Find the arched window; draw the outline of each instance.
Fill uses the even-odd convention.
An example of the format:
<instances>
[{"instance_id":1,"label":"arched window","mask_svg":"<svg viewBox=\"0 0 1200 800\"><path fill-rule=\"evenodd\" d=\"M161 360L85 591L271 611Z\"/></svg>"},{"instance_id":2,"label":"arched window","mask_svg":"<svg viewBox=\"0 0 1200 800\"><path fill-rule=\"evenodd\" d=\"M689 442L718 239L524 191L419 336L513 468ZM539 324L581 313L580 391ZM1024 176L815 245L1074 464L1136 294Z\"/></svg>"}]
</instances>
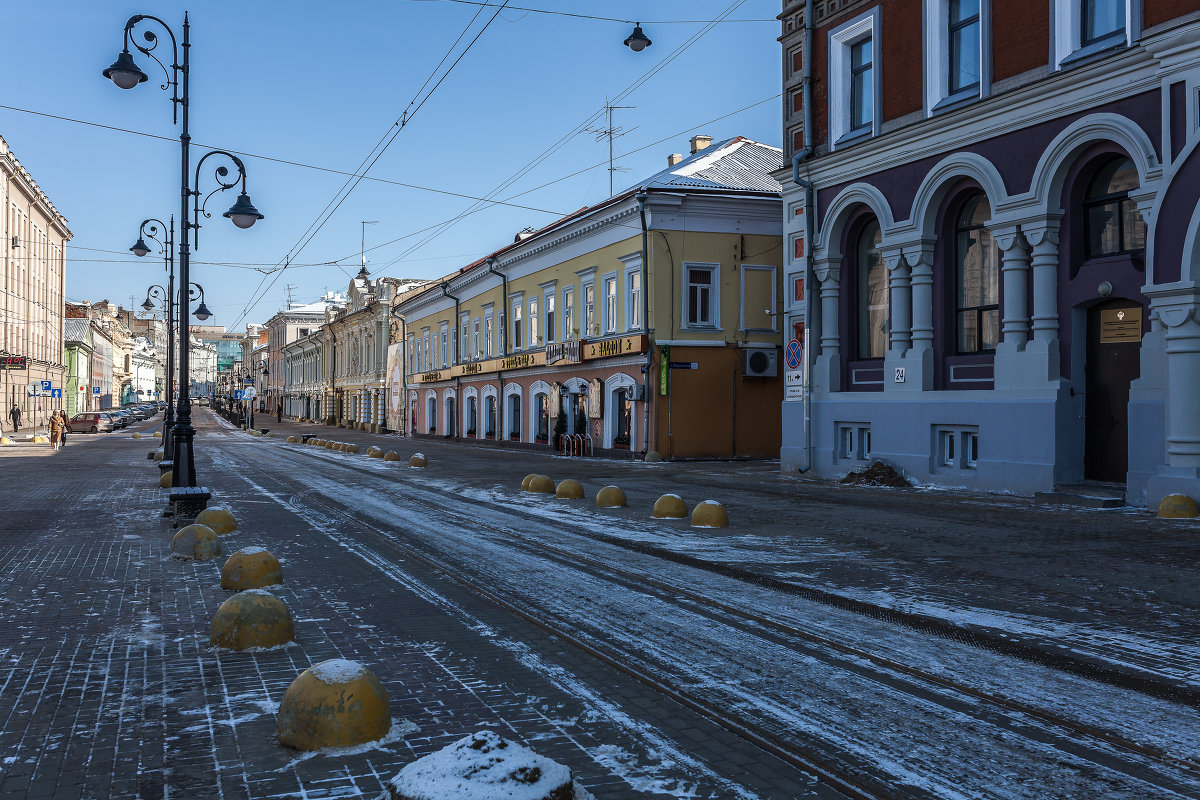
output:
<instances>
[{"instance_id":1,"label":"arched window","mask_svg":"<svg viewBox=\"0 0 1200 800\"><path fill-rule=\"evenodd\" d=\"M956 300L956 350L958 354L968 354L994 352L1000 333L999 306L999 272L996 248L991 234L984 226L991 215L990 205L983 194L975 194L965 202L956 220L955 230Z\"/></svg>"},{"instance_id":2,"label":"arched window","mask_svg":"<svg viewBox=\"0 0 1200 800\"><path fill-rule=\"evenodd\" d=\"M884 358L887 348L889 317L888 294L888 273L879 249L881 238L881 228L877 221L873 220L867 224L858 238L856 283L857 339L857 358L862 359Z\"/></svg>"},{"instance_id":3,"label":"arched window","mask_svg":"<svg viewBox=\"0 0 1200 800\"><path fill-rule=\"evenodd\" d=\"M489 396L485 399L486 417L485 435L488 437L494 437L496 433L497 401L495 396Z\"/></svg>"},{"instance_id":4,"label":"arched window","mask_svg":"<svg viewBox=\"0 0 1200 800\"><path fill-rule=\"evenodd\" d=\"M1145 225L1135 204L1128 196L1130 191L1138 188L1139 182L1137 170L1129 158L1119 158L1109 162L1099 170L1088 187L1083 203L1086 247L1086 258L1092 258L1138 252L1145 250Z\"/></svg>"},{"instance_id":5,"label":"arched window","mask_svg":"<svg viewBox=\"0 0 1200 800\"><path fill-rule=\"evenodd\" d=\"M467 429L466 434L469 436L475 436L477 432L477 399L474 395L467 398Z\"/></svg>"},{"instance_id":6,"label":"arched window","mask_svg":"<svg viewBox=\"0 0 1200 800\"><path fill-rule=\"evenodd\" d=\"M549 396L545 394L540 394L536 396L537 410L537 428L535 432L535 441L548 441L549 437Z\"/></svg>"}]
</instances>

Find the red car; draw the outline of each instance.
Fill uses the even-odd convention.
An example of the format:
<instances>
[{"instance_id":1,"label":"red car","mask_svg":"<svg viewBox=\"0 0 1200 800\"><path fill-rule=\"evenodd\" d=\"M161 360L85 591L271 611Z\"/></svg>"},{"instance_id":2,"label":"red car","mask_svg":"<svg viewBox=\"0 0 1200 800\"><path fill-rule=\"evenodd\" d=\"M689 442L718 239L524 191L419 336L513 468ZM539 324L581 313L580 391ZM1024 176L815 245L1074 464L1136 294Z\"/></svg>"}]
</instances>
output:
<instances>
[{"instance_id":1,"label":"red car","mask_svg":"<svg viewBox=\"0 0 1200 800\"><path fill-rule=\"evenodd\" d=\"M96 412L84 412L76 415L70 419L68 426L68 433L75 433L84 432L88 433L111 432L115 429L113 421L109 414Z\"/></svg>"}]
</instances>

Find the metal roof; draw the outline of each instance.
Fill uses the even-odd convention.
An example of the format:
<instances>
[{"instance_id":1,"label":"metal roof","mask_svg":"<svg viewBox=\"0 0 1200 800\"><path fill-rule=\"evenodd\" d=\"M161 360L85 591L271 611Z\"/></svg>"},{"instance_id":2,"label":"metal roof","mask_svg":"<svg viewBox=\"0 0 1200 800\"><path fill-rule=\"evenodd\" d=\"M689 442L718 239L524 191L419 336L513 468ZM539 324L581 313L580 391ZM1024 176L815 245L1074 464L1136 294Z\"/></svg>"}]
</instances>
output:
<instances>
[{"instance_id":1,"label":"metal roof","mask_svg":"<svg viewBox=\"0 0 1200 800\"><path fill-rule=\"evenodd\" d=\"M782 185L770 174L784 166L783 150L741 137L735 137L711 145L687 157L677 164L655 174L633 188L652 189L704 189L736 191L782 192Z\"/></svg>"},{"instance_id":2,"label":"metal roof","mask_svg":"<svg viewBox=\"0 0 1200 800\"><path fill-rule=\"evenodd\" d=\"M87 333L92 320L77 318L68 318L64 320L64 341L72 341L87 342Z\"/></svg>"}]
</instances>

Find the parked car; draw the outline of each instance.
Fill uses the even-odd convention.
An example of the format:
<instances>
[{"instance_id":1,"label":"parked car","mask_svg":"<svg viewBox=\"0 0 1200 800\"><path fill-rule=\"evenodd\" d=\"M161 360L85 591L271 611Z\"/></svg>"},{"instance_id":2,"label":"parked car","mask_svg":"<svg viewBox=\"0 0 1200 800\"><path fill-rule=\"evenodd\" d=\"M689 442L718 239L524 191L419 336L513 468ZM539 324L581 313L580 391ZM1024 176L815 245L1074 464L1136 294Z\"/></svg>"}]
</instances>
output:
<instances>
[{"instance_id":1,"label":"parked car","mask_svg":"<svg viewBox=\"0 0 1200 800\"><path fill-rule=\"evenodd\" d=\"M127 426L134 421L133 416L124 410L116 409L105 409L102 413L107 413L112 419L114 426L119 429Z\"/></svg>"},{"instance_id":2,"label":"parked car","mask_svg":"<svg viewBox=\"0 0 1200 800\"><path fill-rule=\"evenodd\" d=\"M109 414L102 412L84 412L76 415L69 420L68 427L68 433L89 433L110 432L114 431L114 420Z\"/></svg>"}]
</instances>

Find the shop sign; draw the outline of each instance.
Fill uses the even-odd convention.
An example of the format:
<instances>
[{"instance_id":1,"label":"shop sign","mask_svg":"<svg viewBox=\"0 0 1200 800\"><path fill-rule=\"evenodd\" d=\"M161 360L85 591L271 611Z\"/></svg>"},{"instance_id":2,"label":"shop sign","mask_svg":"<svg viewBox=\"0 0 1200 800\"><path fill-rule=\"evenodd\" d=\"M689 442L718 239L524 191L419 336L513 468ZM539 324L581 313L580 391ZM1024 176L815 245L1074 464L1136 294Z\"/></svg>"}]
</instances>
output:
<instances>
[{"instance_id":1,"label":"shop sign","mask_svg":"<svg viewBox=\"0 0 1200 800\"><path fill-rule=\"evenodd\" d=\"M588 360L600 358L613 357L628 354L644 352L647 342L647 337L642 335L609 339L594 341L589 341L584 345L585 349L584 358Z\"/></svg>"},{"instance_id":2,"label":"shop sign","mask_svg":"<svg viewBox=\"0 0 1200 800\"><path fill-rule=\"evenodd\" d=\"M670 347L667 345L660 346L659 371L659 396L668 396L670 389L670 371L669 367Z\"/></svg>"},{"instance_id":3,"label":"shop sign","mask_svg":"<svg viewBox=\"0 0 1200 800\"><path fill-rule=\"evenodd\" d=\"M437 371L423 373L420 377L420 381L423 383L428 383L437 382L443 380L442 372L438 371Z\"/></svg>"},{"instance_id":4,"label":"shop sign","mask_svg":"<svg viewBox=\"0 0 1200 800\"><path fill-rule=\"evenodd\" d=\"M474 362L461 365L461 375L472 375L480 373L482 370L482 362Z\"/></svg>"},{"instance_id":5,"label":"shop sign","mask_svg":"<svg viewBox=\"0 0 1200 800\"><path fill-rule=\"evenodd\" d=\"M562 361L567 361L573 363L577 363L581 361L581 343L577 340L571 340L563 342L548 344L545 349L547 364L553 364Z\"/></svg>"},{"instance_id":6,"label":"shop sign","mask_svg":"<svg viewBox=\"0 0 1200 800\"><path fill-rule=\"evenodd\" d=\"M537 365L537 360L533 353L524 353L511 356L507 358L503 359L501 369L508 370L528 367Z\"/></svg>"}]
</instances>

